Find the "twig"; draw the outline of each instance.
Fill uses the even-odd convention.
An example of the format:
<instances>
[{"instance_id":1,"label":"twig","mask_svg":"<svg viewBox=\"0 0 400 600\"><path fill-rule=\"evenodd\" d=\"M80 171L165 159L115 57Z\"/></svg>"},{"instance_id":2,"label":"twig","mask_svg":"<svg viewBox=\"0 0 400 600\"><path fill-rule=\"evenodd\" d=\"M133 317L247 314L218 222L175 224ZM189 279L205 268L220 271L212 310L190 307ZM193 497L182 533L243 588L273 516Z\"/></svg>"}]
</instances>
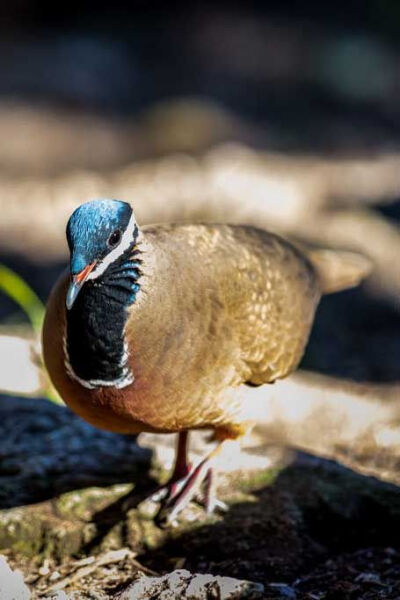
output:
<instances>
[{"instance_id":1,"label":"twig","mask_svg":"<svg viewBox=\"0 0 400 600\"><path fill-rule=\"evenodd\" d=\"M78 565L84 565L77 568L74 572L46 589L42 595L61 590L83 578L91 574L100 567L119 562L129 557L134 565L143 572L150 575L157 575L157 573L145 567L135 560L135 554L128 548L121 548L123 549L108 552L96 558L92 557L78 561ZM86 563L90 560L90 564Z\"/></svg>"}]
</instances>

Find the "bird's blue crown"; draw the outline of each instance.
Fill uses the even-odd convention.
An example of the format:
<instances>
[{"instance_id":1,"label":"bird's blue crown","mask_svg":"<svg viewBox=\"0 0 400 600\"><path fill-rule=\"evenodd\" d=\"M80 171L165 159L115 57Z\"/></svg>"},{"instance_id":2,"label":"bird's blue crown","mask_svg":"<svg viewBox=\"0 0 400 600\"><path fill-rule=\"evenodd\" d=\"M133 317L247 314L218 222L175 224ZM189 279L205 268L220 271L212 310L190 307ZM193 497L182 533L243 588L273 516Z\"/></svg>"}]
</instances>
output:
<instances>
[{"instance_id":1,"label":"bird's blue crown","mask_svg":"<svg viewBox=\"0 0 400 600\"><path fill-rule=\"evenodd\" d=\"M71 216L68 223L66 233L71 256L70 266L72 275L79 273L88 265L96 261L102 260L112 249L110 237L114 232L118 232L115 239L118 244L118 236L122 236L128 225L132 215L132 209L129 204L121 201L109 199L101 199L88 202L78 207Z\"/></svg>"}]
</instances>

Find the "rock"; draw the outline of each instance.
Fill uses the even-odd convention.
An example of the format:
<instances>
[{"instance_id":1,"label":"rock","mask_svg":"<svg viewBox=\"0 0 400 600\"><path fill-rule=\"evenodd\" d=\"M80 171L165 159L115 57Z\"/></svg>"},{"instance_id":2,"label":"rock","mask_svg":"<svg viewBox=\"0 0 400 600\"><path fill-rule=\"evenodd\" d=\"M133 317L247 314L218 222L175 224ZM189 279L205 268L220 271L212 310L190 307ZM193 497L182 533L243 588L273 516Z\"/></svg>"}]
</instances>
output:
<instances>
[{"instance_id":1,"label":"rock","mask_svg":"<svg viewBox=\"0 0 400 600\"><path fill-rule=\"evenodd\" d=\"M95 600L108 600L109 596L102 593L93 592L89 591L78 591L67 593L64 591L57 591L50 595L43 598L42 600Z\"/></svg>"},{"instance_id":2,"label":"rock","mask_svg":"<svg viewBox=\"0 0 400 600\"><path fill-rule=\"evenodd\" d=\"M177 570L161 577L152 577L144 576L127 588L122 594L118 596L118 600L144 600L148 599L157 600L173 600L177 598L191 600L211 600L217 598L221 600L235 600L263 598L264 586L261 584L225 577L218 577L208 574L193 574L186 570Z\"/></svg>"},{"instance_id":3,"label":"rock","mask_svg":"<svg viewBox=\"0 0 400 600\"><path fill-rule=\"evenodd\" d=\"M30 600L31 596L30 591L24 583L22 575L19 571L12 571L9 566L5 557L0 555L0 600Z\"/></svg>"},{"instance_id":4,"label":"rock","mask_svg":"<svg viewBox=\"0 0 400 600\"><path fill-rule=\"evenodd\" d=\"M0 509L35 503L61 493L86 487L101 486L108 484L133 481L140 471L146 469L150 462L151 452L137 446L132 436L118 435L96 429L86 423L65 407L56 405L43 399L20 398L0 396L0 437L2 441L0 456L0 473L2 484L0 490Z\"/></svg>"}]
</instances>

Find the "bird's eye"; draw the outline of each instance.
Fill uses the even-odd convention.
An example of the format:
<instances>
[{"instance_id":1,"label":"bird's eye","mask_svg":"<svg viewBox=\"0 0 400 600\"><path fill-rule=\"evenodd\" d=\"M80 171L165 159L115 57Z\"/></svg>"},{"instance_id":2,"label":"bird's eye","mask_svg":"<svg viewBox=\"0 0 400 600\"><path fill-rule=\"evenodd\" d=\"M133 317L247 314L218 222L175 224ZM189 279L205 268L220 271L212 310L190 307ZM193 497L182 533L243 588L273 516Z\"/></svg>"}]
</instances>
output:
<instances>
[{"instance_id":1,"label":"bird's eye","mask_svg":"<svg viewBox=\"0 0 400 600\"><path fill-rule=\"evenodd\" d=\"M121 231L118 229L111 233L111 234L108 240L108 245L109 247L113 247L117 245L120 241L121 239Z\"/></svg>"}]
</instances>

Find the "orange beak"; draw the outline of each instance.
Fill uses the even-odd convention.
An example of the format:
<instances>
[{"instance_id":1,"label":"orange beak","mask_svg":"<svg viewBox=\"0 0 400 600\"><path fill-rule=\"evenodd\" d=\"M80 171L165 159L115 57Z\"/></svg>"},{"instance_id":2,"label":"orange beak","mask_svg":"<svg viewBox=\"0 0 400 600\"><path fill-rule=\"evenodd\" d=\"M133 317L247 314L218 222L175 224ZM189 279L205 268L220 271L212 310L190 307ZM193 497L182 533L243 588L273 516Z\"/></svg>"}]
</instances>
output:
<instances>
[{"instance_id":1,"label":"orange beak","mask_svg":"<svg viewBox=\"0 0 400 600\"><path fill-rule=\"evenodd\" d=\"M80 290L91 272L96 265L96 261L94 261L88 265L81 271L72 277L72 280L67 292L66 299L66 306L69 311L72 307Z\"/></svg>"}]
</instances>

